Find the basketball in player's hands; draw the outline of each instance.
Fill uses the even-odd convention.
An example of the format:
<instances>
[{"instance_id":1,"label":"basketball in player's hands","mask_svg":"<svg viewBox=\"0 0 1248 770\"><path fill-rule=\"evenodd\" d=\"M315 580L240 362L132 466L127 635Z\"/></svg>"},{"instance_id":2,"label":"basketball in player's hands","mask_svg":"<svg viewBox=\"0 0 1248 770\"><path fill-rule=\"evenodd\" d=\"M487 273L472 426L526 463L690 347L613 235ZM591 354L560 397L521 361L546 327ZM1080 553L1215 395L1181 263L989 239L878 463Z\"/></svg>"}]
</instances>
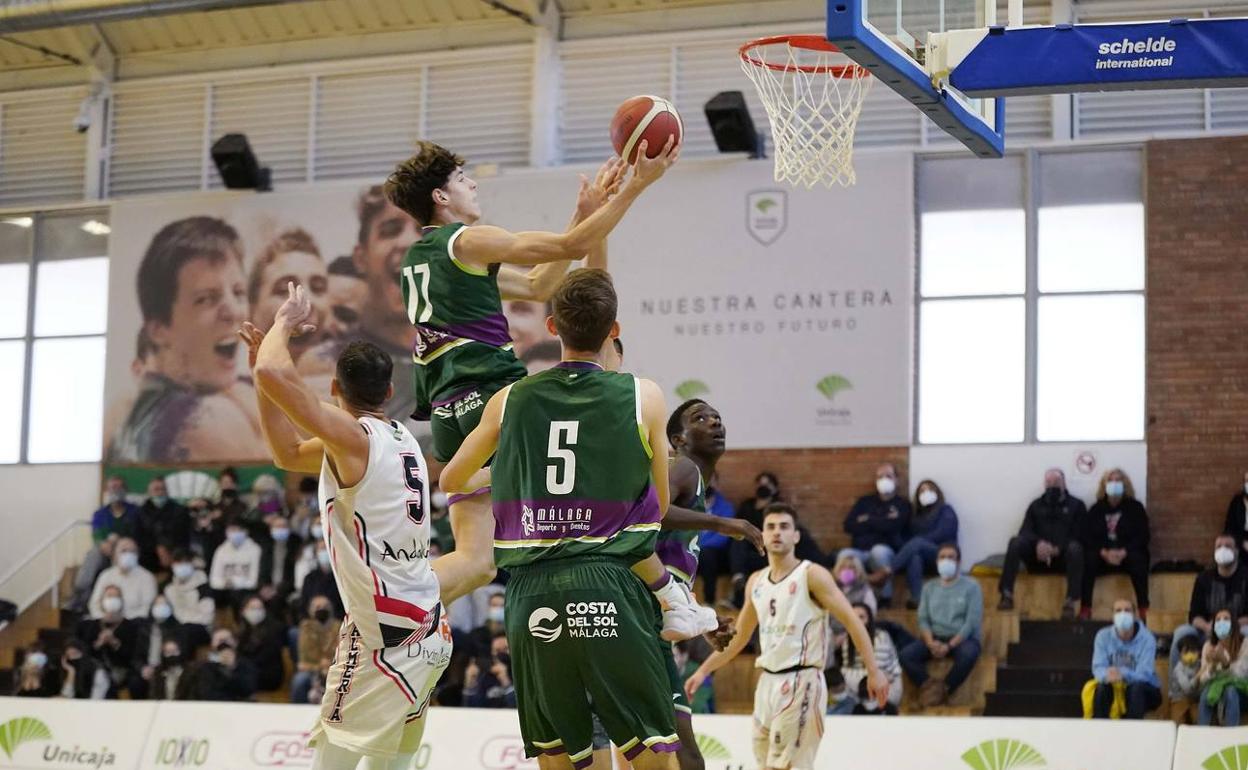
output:
<instances>
[{"instance_id":1,"label":"basketball in player's hands","mask_svg":"<svg viewBox=\"0 0 1248 770\"><path fill-rule=\"evenodd\" d=\"M644 138L646 142L646 158L656 158L661 154L669 138L674 137L678 146L683 138L683 123L674 106L668 100L655 96L642 95L631 98L620 105L610 123L611 140L616 154L631 165L636 159L638 147Z\"/></svg>"}]
</instances>

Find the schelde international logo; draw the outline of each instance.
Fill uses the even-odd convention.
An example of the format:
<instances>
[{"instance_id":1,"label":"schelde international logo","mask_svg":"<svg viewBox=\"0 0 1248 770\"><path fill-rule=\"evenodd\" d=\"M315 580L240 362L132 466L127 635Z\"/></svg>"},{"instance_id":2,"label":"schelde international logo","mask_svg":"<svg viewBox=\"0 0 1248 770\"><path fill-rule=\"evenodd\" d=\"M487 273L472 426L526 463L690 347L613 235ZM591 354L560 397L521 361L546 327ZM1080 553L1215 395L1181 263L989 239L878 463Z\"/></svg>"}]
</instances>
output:
<instances>
[{"instance_id":1,"label":"schelde international logo","mask_svg":"<svg viewBox=\"0 0 1248 770\"><path fill-rule=\"evenodd\" d=\"M10 760L21 744L31 741L40 740L52 740L51 730L41 721L32 717L19 717L10 720L0 726L0 748Z\"/></svg>"},{"instance_id":2,"label":"schelde international logo","mask_svg":"<svg viewBox=\"0 0 1248 770\"><path fill-rule=\"evenodd\" d=\"M702 381L697 379L689 379L680 383L675 387L674 391L680 399L685 400L702 397L710 394L710 389L708 385Z\"/></svg>"},{"instance_id":3,"label":"schelde international logo","mask_svg":"<svg viewBox=\"0 0 1248 770\"><path fill-rule=\"evenodd\" d=\"M558 615L556 611L547 607L539 607L530 614L528 621L528 629L533 637L545 643L551 643L559 638L563 629L562 625L558 623Z\"/></svg>"},{"instance_id":4,"label":"schelde international logo","mask_svg":"<svg viewBox=\"0 0 1248 770\"><path fill-rule=\"evenodd\" d=\"M771 189L754 191L747 194L746 219L747 232L763 246L769 246L781 236L787 227L787 191Z\"/></svg>"},{"instance_id":5,"label":"schelde international logo","mask_svg":"<svg viewBox=\"0 0 1248 770\"><path fill-rule=\"evenodd\" d=\"M1046 760L1035 748L1019 740L1002 738L989 740L974 746L961 755L962 760L974 770L1011 770L1015 768L1047 767Z\"/></svg>"},{"instance_id":6,"label":"schelde international logo","mask_svg":"<svg viewBox=\"0 0 1248 770\"><path fill-rule=\"evenodd\" d=\"M1204 770L1248 770L1248 744L1239 744L1227 747L1211 755L1202 762L1200 767Z\"/></svg>"}]
</instances>

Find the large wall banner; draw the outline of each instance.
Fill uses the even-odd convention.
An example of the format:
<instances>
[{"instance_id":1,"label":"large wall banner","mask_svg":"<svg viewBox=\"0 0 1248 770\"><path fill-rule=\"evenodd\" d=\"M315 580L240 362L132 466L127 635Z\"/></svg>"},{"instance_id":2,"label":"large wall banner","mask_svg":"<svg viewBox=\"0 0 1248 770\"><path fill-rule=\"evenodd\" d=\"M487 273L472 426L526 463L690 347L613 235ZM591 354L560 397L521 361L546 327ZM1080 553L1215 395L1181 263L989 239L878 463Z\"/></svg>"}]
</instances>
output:
<instances>
[{"instance_id":1,"label":"large wall banner","mask_svg":"<svg viewBox=\"0 0 1248 770\"><path fill-rule=\"evenodd\" d=\"M772 182L770 161L685 161L642 195L610 240L611 268L619 289L627 368L660 382L672 402L697 395L715 404L725 415L732 447L901 445L909 442L913 227L912 162L908 153L861 157L857 186L851 190L794 190ZM397 265L419 231L403 213L387 204L376 186L329 184L296 191L268 193L204 193L136 199L113 206L104 462L114 465L266 460L237 328L246 319L267 330L291 280L307 286L319 316L318 331L294 345L298 367L327 394L337 353L350 338L370 339L394 355L396 396L387 412L402 419L413 411L410 352L415 336L401 302ZM514 229L564 229L574 209L578 168L515 172L478 180L486 222ZM534 372L558 360L558 347L544 330L544 306L512 301L505 306L518 353ZM887 229L862 225L892 214Z\"/></svg>"}]
</instances>

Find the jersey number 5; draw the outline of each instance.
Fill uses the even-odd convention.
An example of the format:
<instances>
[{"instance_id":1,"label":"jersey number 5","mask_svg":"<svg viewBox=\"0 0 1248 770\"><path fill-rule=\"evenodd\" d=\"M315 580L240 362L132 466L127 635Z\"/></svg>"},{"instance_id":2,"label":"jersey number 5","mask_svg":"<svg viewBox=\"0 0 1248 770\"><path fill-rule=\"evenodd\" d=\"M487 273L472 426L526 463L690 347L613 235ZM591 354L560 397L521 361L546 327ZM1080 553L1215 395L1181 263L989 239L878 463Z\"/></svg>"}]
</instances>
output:
<instances>
[{"instance_id":1,"label":"jersey number 5","mask_svg":"<svg viewBox=\"0 0 1248 770\"><path fill-rule=\"evenodd\" d=\"M412 522L418 525L422 524L425 518L424 497L424 483L416 455L404 452L401 456L404 467L404 481L408 490L415 493L414 499L410 498L406 501L407 515Z\"/></svg>"},{"instance_id":2,"label":"jersey number 5","mask_svg":"<svg viewBox=\"0 0 1248 770\"><path fill-rule=\"evenodd\" d=\"M546 484L548 492L555 495L563 495L571 493L574 487L576 470L576 456L570 447L577 445L579 430L579 421L551 421L548 448L548 458L554 461L546 466Z\"/></svg>"},{"instance_id":3,"label":"jersey number 5","mask_svg":"<svg viewBox=\"0 0 1248 770\"><path fill-rule=\"evenodd\" d=\"M431 319L433 312L433 307L429 296L430 270L428 263L403 267L403 274L408 291L406 301L408 317L411 324L426 323Z\"/></svg>"}]
</instances>

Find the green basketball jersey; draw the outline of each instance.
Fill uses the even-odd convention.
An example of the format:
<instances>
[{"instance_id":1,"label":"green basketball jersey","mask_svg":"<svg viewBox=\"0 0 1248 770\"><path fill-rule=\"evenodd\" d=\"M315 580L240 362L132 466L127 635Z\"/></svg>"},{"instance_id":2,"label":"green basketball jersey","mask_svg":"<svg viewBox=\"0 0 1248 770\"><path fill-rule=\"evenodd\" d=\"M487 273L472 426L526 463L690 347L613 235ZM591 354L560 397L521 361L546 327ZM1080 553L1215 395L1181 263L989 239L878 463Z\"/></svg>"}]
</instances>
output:
<instances>
[{"instance_id":1,"label":"green basketball jersey","mask_svg":"<svg viewBox=\"0 0 1248 770\"><path fill-rule=\"evenodd\" d=\"M499 441L492 467L492 501L495 518L495 561L500 568L591 554L622 557L634 562L652 553L660 521L658 498L651 477L651 452L642 423L639 381L632 374L608 372L590 362L567 362L511 385L505 397Z\"/></svg>"},{"instance_id":2,"label":"green basketball jersey","mask_svg":"<svg viewBox=\"0 0 1248 770\"><path fill-rule=\"evenodd\" d=\"M698 540L701 532L686 530L662 530L659 535L655 551L669 572L686 583L691 584L696 573L700 551ZM697 485L694 497L687 507L691 510L706 513L705 485L699 470Z\"/></svg>"},{"instance_id":3,"label":"green basketball jersey","mask_svg":"<svg viewBox=\"0 0 1248 770\"><path fill-rule=\"evenodd\" d=\"M455 239L467 228L462 222L424 230L422 238L409 248L402 262L400 278L404 303L410 320L419 332L413 351L418 417L427 420L433 409L450 403L467 390L484 384L512 382L525 376L527 370L512 351L512 343L497 284L497 265L486 271L458 261L453 252Z\"/></svg>"}]
</instances>

